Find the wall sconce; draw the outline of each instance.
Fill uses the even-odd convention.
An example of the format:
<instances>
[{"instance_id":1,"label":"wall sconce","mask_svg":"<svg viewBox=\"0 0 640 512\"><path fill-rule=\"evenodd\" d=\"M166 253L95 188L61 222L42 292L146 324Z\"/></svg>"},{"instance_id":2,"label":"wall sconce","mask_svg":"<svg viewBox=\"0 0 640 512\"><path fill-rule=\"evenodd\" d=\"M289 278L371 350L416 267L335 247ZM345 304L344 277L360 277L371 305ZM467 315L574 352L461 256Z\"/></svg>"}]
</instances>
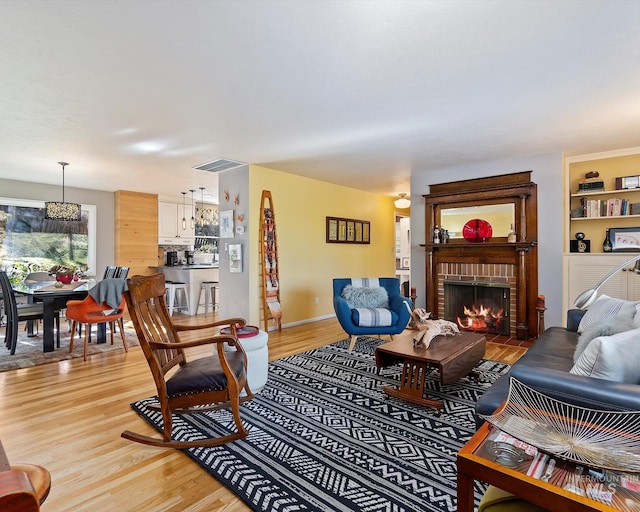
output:
<instances>
[{"instance_id":1,"label":"wall sconce","mask_svg":"<svg viewBox=\"0 0 640 512\"><path fill-rule=\"evenodd\" d=\"M65 171L65 166L70 165L65 162L58 162L62 167L63 180L62 185L62 202L45 202L45 219L51 220L74 221L81 221L81 205L77 203L68 203L64 201L65 195L65 183L64 179Z\"/></svg>"},{"instance_id":2,"label":"wall sconce","mask_svg":"<svg viewBox=\"0 0 640 512\"><path fill-rule=\"evenodd\" d=\"M410 200L406 198L407 193L400 193L399 195L400 197L394 201L394 204L396 208L403 209L409 208L411 204Z\"/></svg>"}]
</instances>

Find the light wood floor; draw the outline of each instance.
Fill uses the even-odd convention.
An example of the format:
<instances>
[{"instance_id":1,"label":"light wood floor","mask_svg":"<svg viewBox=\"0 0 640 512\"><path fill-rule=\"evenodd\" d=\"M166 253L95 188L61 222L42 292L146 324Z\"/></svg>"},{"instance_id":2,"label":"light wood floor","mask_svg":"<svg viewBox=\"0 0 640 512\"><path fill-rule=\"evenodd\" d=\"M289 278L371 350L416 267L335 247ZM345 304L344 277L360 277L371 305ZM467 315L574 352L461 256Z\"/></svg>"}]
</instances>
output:
<instances>
[{"instance_id":1,"label":"light wood floor","mask_svg":"<svg viewBox=\"0 0 640 512\"><path fill-rule=\"evenodd\" d=\"M70 511L245 511L250 509L184 454L178 451L149 447L124 440L119 434L126 429L156 436L155 431L130 408L129 403L156 393L148 368L140 347L132 347L127 354L123 351L94 355L85 363L81 358L19 370L0 373L0 437L11 462L29 462L45 466L52 474L52 490L42 510L51 512ZM346 337L334 318L270 333L269 343L270 359L275 359L330 343ZM486 357L512 364L527 349L489 343ZM204 315L192 318L176 315L176 322L204 322Z\"/></svg>"}]
</instances>

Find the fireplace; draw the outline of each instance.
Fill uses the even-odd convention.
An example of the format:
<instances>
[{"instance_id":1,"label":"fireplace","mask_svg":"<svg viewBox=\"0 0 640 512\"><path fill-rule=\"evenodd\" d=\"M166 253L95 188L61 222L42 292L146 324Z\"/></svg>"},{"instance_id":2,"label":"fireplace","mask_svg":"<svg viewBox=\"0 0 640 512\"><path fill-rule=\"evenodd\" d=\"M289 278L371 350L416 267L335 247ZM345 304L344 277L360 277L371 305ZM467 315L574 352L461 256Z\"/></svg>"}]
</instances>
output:
<instances>
[{"instance_id":1,"label":"fireplace","mask_svg":"<svg viewBox=\"0 0 640 512\"><path fill-rule=\"evenodd\" d=\"M444 318L457 324L461 330L494 333L504 335L510 335L510 285L502 283L494 283L486 281L460 281L444 280Z\"/></svg>"},{"instance_id":2,"label":"fireplace","mask_svg":"<svg viewBox=\"0 0 640 512\"><path fill-rule=\"evenodd\" d=\"M430 185L430 193L423 196L425 201L425 243L421 244L425 249L425 274L426 308L437 318L456 319L458 313L445 314L445 304L444 281L450 279L468 283L486 281L493 283L509 284L509 306L504 308L508 313L509 327L501 326L505 333L520 340L537 336L537 317L536 304L538 292L537 229L537 186L531 180L531 170L516 173ZM432 235L443 226L443 219L448 222L441 212L460 208L473 219L476 214L475 206L513 205L513 228L517 237L495 235L481 241L463 238L452 238L444 243Z\"/></svg>"}]
</instances>

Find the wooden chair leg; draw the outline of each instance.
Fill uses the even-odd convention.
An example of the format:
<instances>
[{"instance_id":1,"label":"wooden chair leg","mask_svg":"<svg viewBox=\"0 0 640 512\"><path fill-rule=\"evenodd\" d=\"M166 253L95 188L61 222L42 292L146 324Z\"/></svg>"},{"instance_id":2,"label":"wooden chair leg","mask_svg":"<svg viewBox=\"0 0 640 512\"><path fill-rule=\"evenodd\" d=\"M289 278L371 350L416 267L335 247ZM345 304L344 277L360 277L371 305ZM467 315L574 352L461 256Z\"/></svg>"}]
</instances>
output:
<instances>
[{"instance_id":1,"label":"wooden chair leg","mask_svg":"<svg viewBox=\"0 0 640 512\"><path fill-rule=\"evenodd\" d=\"M114 323L112 320L110 323L109 321L110 327L110 337L111 345L114 345L114 327L115 329Z\"/></svg>"},{"instance_id":2,"label":"wooden chair leg","mask_svg":"<svg viewBox=\"0 0 640 512\"><path fill-rule=\"evenodd\" d=\"M358 336L356 335L352 335L351 338L351 340L349 348L349 352L353 352L352 351L356 343Z\"/></svg>"},{"instance_id":3,"label":"wooden chair leg","mask_svg":"<svg viewBox=\"0 0 640 512\"><path fill-rule=\"evenodd\" d=\"M90 324L87 324L86 329L85 327L84 342L84 349L83 353L84 361L88 360L87 359L88 341L88 335L90 330Z\"/></svg>"},{"instance_id":4,"label":"wooden chair leg","mask_svg":"<svg viewBox=\"0 0 640 512\"><path fill-rule=\"evenodd\" d=\"M76 331L76 321L74 320L72 321L71 334L69 346L69 353L71 353L73 349L74 338Z\"/></svg>"},{"instance_id":5,"label":"wooden chair leg","mask_svg":"<svg viewBox=\"0 0 640 512\"><path fill-rule=\"evenodd\" d=\"M126 342L124 330L123 325L123 321L121 317L117 322L120 332L125 352L128 352L128 347Z\"/></svg>"}]
</instances>

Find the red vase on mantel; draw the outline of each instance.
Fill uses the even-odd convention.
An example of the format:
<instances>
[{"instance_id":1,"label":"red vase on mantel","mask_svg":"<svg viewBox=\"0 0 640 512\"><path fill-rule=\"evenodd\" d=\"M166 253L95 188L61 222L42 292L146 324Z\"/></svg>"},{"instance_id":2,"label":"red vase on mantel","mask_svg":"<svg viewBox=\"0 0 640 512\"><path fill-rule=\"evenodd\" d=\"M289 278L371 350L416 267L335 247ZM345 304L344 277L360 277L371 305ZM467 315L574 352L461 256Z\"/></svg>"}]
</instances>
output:
<instances>
[{"instance_id":1,"label":"red vase on mantel","mask_svg":"<svg viewBox=\"0 0 640 512\"><path fill-rule=\"evenodd\" d=\"M60 282L64 284L69 284L72 282L74 275L73 273L56 273L56 281Z\"/></svg>"}]
</instances>

